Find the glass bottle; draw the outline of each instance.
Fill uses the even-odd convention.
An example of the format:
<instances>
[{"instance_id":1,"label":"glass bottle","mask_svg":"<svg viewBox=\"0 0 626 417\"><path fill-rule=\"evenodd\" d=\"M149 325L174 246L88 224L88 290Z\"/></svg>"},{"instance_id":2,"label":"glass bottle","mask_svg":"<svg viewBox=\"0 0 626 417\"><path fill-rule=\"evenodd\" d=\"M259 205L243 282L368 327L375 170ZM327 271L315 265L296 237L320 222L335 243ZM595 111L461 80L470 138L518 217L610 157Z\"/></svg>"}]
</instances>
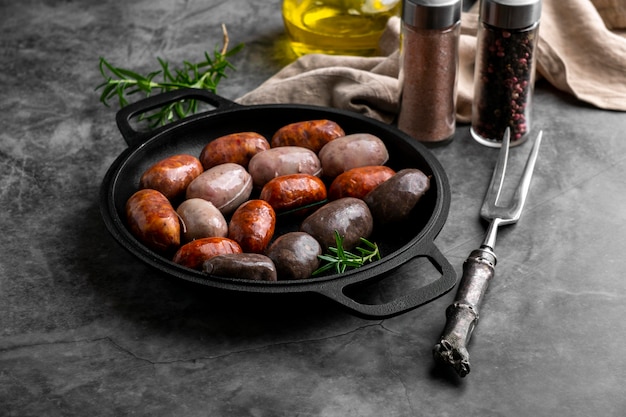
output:
<instances>
[{"instance_id":1,"label":"glass bottle","mask_svg":"<svg viewBox=\"0 0 626 417\"><path fill-rule=\"evenodd\" d=\"M511 130L511 146L519 145L526 140L531 129L531 104L534 87L536 60L536 49L541 11L541 0L481 0L474 82L474 96L472 112L471 133L475 140L482 144L493 147L501 147L503 134L508 126Z\"/></svg>"},{"instance_id":2,"label":"glass bottle","mask_svg":"<svg viewBox=\"0 0 626 417\"><path fill-rule=\"evenodd\" d=\"M419 141L429 145L444 144L452 140L455 133L456 111L456 100L459 60L459 46L462 0L405 0L402 19L401 68L400 72L401 96L398 128Z\"/></svg>"},{"instance_id":3,"label":"glass bottle","mask_svg":"<svg viewBox=\"0 0 626 417\"><path fill-rule=\"evenodd\" d=\"M385 28L390 17L400 15L401 7L401 0L284 0L282 10L284 25L294 53L298 56L310 53L322 53L338 55L352 55L371 56L377 52L378 42Z\"/></svg>"}]
</instances>

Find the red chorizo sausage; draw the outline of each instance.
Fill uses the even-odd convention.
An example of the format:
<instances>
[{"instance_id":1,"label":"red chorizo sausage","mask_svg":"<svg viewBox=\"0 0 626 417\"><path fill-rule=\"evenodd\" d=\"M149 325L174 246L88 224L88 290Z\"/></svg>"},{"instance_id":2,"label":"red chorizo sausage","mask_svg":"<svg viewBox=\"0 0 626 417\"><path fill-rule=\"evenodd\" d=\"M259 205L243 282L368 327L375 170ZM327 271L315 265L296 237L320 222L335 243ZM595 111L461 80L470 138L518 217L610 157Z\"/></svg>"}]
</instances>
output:
<instances>
[{"instance_id":1,"label":"red chorizo sausage","mask_svg":"<svg viewBox=\"0 0 626 417\"><path fill-rule=\"evenodd\" d=\"M354 168L342 173L335 178L328 189L328 199L333 200L345 197L353 197L362 199L377 186L393 176L396 172L389 167L381 165L374 165Z\"/></svg>"},{"instance_id":2,"label":"red chorizo sausage","mask_svg":"<svg viewBox=\"0 0 626 417\"><path fill-rule=\"evenodd\" d=\"M313 175L307 174L293 174L276 177L269 181L262 189L259 198L268 202L273 208L277 212L295 209L304 206L325 200L327 196L327 191L324 182L319 178Z\"/></svg>"},{"instance_id":3,"label":"red chorizo sausage","mask_svg":"<svg viewBox=\"0 0 626 417\"><path fill-rule=\"evenodd\" d=\"M173 262L192 269L202 270L202 266L205 261L215 256L225 254L238 253L242 253L242 249L238 243L225 237L209 237L194 240L180 247L173 257Z\"/></svg>"},{"instance_id":4,"label":"red chorizo sausage","mask_svg":"<svg viewBox=\"0 0 626 417\"><path fill-rule=\"evenodd\" d=\"M298 146L310 149L316 153L327 143L339 137L345 136L344 130L336 123L330 120L321 119L319 120L312 120L293 123L282 127L274 133L271 142L271 147L288 146Z\"/></svg>"},{"instance_id":5,"label":"red chorizo sausage","mask_svg":"<svg viewBox=\"0 0 626 417\"><path fill-rule=\"evenodd\" d=\"M192 155L182 154L171 156L157 162L146 170L142 175L140 179L140 188L147 188L156 190L160 192L171 201L175 200L183 196L188 185L198 176L204 171L200 160Z\"/></svg>"},{"instance_id":6,"label":"red chorizo sausage","mask_svg":"<svg viewBox=\"0 0 626 417\"><path fill-rule=\"evenodd\" d=\"M275 211L269 203L263 200L257 199L247 201L237 208L231 218L229 225L229 232L228 237L238 243L244 252L251 253L262 253L269 243L275 231L276 217Z\"/></svg>"},{"instance_id":7,"label":"red chorizo sausage","mask_svg":"<svg viewBox=\"0 0 626 417\"><path fill-rule=\"evenodd\" d=\"M217 165L224 163L236 163L247 168L250 159L256 154L270 148L270 144L265 137L258 133L254 132L243 132L226 135L218 138L208 143L202 150L199 158L205 171Z\"/></svg>"},{"instance_id":8,"label":"red chorizo sausage","mask_svg":"<svg viewBox=\"0 0 626 417\"><path fill-rule=\"evenodd\" d=\"M151 189L144 189L136 192L128 199L125 208L127 223L130 231L136 238L150 249L161 254L170 254L176 250L180 244L180 225L178 217L174 209L169 201L161 192Z\"/></svg>"}]
</instances>

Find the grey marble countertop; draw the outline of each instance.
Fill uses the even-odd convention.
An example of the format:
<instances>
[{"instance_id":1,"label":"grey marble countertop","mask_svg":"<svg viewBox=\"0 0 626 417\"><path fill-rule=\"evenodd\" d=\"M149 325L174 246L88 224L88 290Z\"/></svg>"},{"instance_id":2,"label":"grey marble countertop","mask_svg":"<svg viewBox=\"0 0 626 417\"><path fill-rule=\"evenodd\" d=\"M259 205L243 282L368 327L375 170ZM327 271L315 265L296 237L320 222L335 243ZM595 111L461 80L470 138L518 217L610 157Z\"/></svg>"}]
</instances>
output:
<instances>
[{"instance_id":1,"label":"grey marble countertop","mask_svg":"<svg viewBox=\"0 0 626 417\"><path fill-rule=\"evenodd\" d=\"M623 384L626 379L625 269L626 227L626 114L593 108L540 82L535 93L535 127L545 134L526 210L518 224L501 231L496 250L499 260L470 347L473 371L464 379L434 366L430 351L445 323L444 309L453 301L454 291L420 308L381 321L360 318L319 297L254 297L181 283L144 265L117 244L103 225L99 207L99 186L109 165L127 147L115 125L115 107L103 107L94 89L102 80L97 68L99 55L125 67L153 69L157 55L175 62L199 57L220 42L220 23L226 23L233 43L244 42L246 48L232 60L238 70L220 85L219 94L232 100L251 90L280 69L289 60L278 1L112 1L0 1L0 196L3 208L0 271L0 415L7 416L480 416L623 416L626 409ZM461 125L452 144L432 150L448 174L453 195L448 220L435 242L460 275L464 258L481 243L485 229L477 214L497 152L471 141L467 126ZM512 151L513 176L526 158L527 143Z\"/></svg>"}]
</instances>

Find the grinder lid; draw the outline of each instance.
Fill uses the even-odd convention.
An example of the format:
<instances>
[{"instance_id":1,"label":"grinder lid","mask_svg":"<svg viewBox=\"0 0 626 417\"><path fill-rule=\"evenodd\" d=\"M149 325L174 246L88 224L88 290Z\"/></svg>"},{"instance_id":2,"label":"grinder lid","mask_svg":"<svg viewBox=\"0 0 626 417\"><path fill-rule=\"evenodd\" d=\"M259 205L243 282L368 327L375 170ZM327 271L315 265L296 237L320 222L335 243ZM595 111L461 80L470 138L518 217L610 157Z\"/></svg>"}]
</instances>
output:
<instances>
[{"instance_id":1,"label":"grinder lid","mask_svg":"<svg viewBox=\"0 0 626 417\"><path fill-rule=\"evenodd\" d=\"M531 26L540 20L542 5L542 0L481 0L480 13L481 20L485 23L499 28L508 29L522 29Z\"/></svg>"},{"instance_id":2,"label":"grinder lid","mask_svg":"<svg viewBox=\"0 0 626 417\"><path fill-rule=\"evenodd\" d=\"M412 26L425 29L439 29L446 28L453 25L459 21L461 17L462 0L405 0L403 11L403 21Z\"/></svg>"}]
</instances>

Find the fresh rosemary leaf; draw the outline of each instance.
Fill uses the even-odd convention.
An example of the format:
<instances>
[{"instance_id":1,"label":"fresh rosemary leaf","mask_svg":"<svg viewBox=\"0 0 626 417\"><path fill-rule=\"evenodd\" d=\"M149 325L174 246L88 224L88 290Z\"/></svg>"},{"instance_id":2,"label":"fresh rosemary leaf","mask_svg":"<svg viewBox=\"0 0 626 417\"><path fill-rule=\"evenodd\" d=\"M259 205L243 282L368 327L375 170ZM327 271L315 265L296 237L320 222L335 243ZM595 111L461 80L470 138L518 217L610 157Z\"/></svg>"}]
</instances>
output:
<instances>
[{"instance_id":1,"label":"fresh rosemary leaf","mask_svg":"<svg viewBox=\"0 0 626 417\"><path fill-rule=\"evenodd\" d=\"M100 72L105 81L95 88L101 90L100 101L108 107L110 100L116 99L121 107L128 105L130 96L141 92L146 96L156 93L161 93L182 88L189 88L206 89L216 94L218 82L227 77L226 70L235 70L233 65L226 59L243 49L243 43L229 49L228 32L223 24L223 44L220 50L216 47L212 58L208 52L204 52L204 61L197 63L183 61L182 68L170 69L169 63L161 58L157 58L160 68L145 75L140 74L133 70L117 67L108 62L105 58L101 57L99 64ZM138 119L148 121L150 128L165 124L176 119L184 118L198 111L199 107L196 99L190 99L185 101L168 105L150 114L140 115Z\"/></svg>"},{"instance_id":2,"label":"fresh rosemary leaf","mask_svg":"<svg viewBox=\"0 0 626 417\"><path fill-rule=\"evenodd\" d=\"M349 268L358 268L370 262L377 260L381 258L379 248L375 243L371 242L364 238L360 238L361 245L355 248L358 254L345 250L343 246L343 239L337 231L334 231L336 247L328 247L328 253L317 256L323 263L321 267L314 271L312 275L316 276L333 269L339 274L344 272Z\"/></svg>"}]
</instances>

